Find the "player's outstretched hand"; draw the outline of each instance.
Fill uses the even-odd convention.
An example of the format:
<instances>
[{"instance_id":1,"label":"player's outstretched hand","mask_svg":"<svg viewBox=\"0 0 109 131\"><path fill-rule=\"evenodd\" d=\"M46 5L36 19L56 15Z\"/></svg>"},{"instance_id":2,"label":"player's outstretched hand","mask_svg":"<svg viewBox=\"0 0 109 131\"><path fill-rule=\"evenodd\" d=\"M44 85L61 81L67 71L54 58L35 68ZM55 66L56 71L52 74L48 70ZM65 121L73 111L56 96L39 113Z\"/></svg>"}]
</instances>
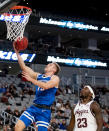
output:
<instances>
[{"instance_id":1,"label":"player's outstretched hand","mask_svg":"<svg viewBox=\"0 0 109 131\"><path fill-rule=\"evenodd\" d=\"M26 80L31 82L32 78L28 75L29 74L23 71L22 74L22 78L23 76Z\"/></svg>"},{"instance_id":2,"label":"player's outstretched hand","mask_svg":"<svg viewBox=\"0 0 109 131\"><path fill-rule=\"evenodd\" d=\"M14 41L13 43L13 47L16 53L19 53L19 50L16 48L15 43Z\"/></svg>"}]
</instances>

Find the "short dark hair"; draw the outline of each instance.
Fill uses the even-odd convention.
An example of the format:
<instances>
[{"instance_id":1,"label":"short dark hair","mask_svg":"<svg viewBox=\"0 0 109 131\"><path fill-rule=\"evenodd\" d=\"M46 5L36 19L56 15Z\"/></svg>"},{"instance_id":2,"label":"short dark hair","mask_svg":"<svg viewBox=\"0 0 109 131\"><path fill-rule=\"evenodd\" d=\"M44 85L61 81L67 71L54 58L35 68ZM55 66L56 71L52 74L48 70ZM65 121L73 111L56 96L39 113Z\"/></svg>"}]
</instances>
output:
<instances>
[{"instance_id":1,"label":"short dark hair","mask_svg":"<svg viewBox=\"0 0 109 131\"><path fill-rule=\"evenodd\" d=\"M56 70L55 75L57 75L61 70L60 65L59 67L59 63L58 65L55 61L53 64L55 64L55 65L57 69L57 72Z\"/></svg>"}]
</instances>

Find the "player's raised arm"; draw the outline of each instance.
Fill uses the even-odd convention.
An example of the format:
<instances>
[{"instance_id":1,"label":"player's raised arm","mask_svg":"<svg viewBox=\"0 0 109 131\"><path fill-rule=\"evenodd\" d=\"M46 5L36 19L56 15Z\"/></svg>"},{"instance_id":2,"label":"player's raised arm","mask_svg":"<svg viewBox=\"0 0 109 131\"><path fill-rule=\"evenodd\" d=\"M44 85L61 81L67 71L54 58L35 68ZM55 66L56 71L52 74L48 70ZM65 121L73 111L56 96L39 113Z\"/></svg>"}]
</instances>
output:
<instances>
[{"instance_id":1,"label":"player's raised arm","mask_svg":"<svg viewBox=\"0 0 109 131\"><path fill-rule=\"evenodd\" d=\"M38 74L38 73L33 71L32 69L25 65L25 64L22 58L19 53L19 50L16 49L14 44L13 42L13 46L18 59L18 62L23 72L24 70L27 74L28 72L28 75L34 79L36 79L36 78Z\"/></svg>"},{"instance_id":2,"label":"player's raised arm","mask_svg":"<svg viewBox=\"0 0 109 131\"><path fill-rule=\"evenodd\" d=\"M101 111L101 109L98 103L94 102L91 104L91 109L95 116L95 117L97 124L97 130L95 131L102 131L103 129L103 119Z\"/></svg>"},{"instance_id":3,"label":"player's raised arm","mask_svg":"<svg viewBox=\"0 0 109 131\"><path fill-rule=\"evenodd\" d=\"M70 122L68 126L67 131L73 131L74 129L75 121L74 108L74 106L71 113L71 117Z\"/></svg>"},{"instance_id":4,"label":"player's raised arm","mask_svg":"<svg viewBox=\"0 0 109 131\"><path fill-rule=\"evenodd\" d=\"M60 80L58 76L54 75L55 76L52 76L51 80L47 82L42 82L32 78L25 72L23 72L23 77L24 77L29 81L33 83L33 84L38 86L46 90L47 89L55 87L58 87L59 83Z\"/></svg>"}]
</instances>

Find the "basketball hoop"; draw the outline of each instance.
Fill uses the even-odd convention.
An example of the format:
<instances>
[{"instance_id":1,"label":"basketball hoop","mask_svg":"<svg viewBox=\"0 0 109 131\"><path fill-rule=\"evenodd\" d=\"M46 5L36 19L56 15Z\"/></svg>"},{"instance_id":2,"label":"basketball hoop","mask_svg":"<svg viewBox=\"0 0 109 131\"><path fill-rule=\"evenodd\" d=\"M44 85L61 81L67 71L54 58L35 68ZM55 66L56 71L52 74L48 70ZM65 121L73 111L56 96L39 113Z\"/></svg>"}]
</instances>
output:
<instances>
[{"instance_id":1,"label":"basketball hoop","mask_svg":"<svg viewBox=\"0 0 109 131\"><path fill-rule=\"evenodd\" d=\"M6 23L7 29L7 39L11 40L12 41L16 41L17 39L21 40L23 37L24 32L27 22L28 24L29 16L31 15L32 11L32 9L28 7L24 6L15 6L11 8L10 9L7 13L5 13L3 14L5 18L4 19Z\"/></svg>"}]
</instances>

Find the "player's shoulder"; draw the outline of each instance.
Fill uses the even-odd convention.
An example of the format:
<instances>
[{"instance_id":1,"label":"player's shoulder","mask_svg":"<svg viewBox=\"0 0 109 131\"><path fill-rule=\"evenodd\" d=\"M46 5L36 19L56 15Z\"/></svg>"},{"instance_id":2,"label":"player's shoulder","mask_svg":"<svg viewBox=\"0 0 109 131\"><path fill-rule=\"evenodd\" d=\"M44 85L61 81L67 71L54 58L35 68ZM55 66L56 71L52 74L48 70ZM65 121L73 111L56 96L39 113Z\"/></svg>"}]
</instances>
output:
<instances>
[{"instance_id":1,"label":"player's shoulder","mask_svg":"<svg viewBox=\"0 0 109 131\"><path fill-rule=\"evenodd\" d=\"M94 100L91 104L91 108L92 110L99 109L100 109L100 107L99 103L98 103L95 101Z\"/></svg>"},{"instance_id":2,"label":"player's shoulder","mask_svg":"<svg viewBox=\"0 0 109 131\"><path fill-rule=\"evenodd\" d=\"M36 72L37 73L37 77L41 77L43 74Z\"/></svg>"},{"instance_id":3,"label":"player's shoulder","mask_svg":"<svg viewBox=\"0 0 109 131\"><path fill-rule=\"evenodd\" d=\"M37 75L37 76L42 75L41 73L37 72L36 71Z\"/></svg>"},{"instance_id":4,"label":"player's shoulder","mask_svg":"<svg viewBox=\"0 0 109 131\"><path fill-rule=\"evenodd\" d=\"M55 79L60 80L59 76L55 75L54 74L51 78L51 79Z\"/></svg>"},{"instance_id":5,"label":"player's shoulder","mask_svg":"<svg viewBox=\"0 0 109 131\"><path fill-rule=\"evenodd\" d=\"M90 104L93 106L99 106L99 103L95 101L94 101Z\"/></svg>"}]
</instances>

